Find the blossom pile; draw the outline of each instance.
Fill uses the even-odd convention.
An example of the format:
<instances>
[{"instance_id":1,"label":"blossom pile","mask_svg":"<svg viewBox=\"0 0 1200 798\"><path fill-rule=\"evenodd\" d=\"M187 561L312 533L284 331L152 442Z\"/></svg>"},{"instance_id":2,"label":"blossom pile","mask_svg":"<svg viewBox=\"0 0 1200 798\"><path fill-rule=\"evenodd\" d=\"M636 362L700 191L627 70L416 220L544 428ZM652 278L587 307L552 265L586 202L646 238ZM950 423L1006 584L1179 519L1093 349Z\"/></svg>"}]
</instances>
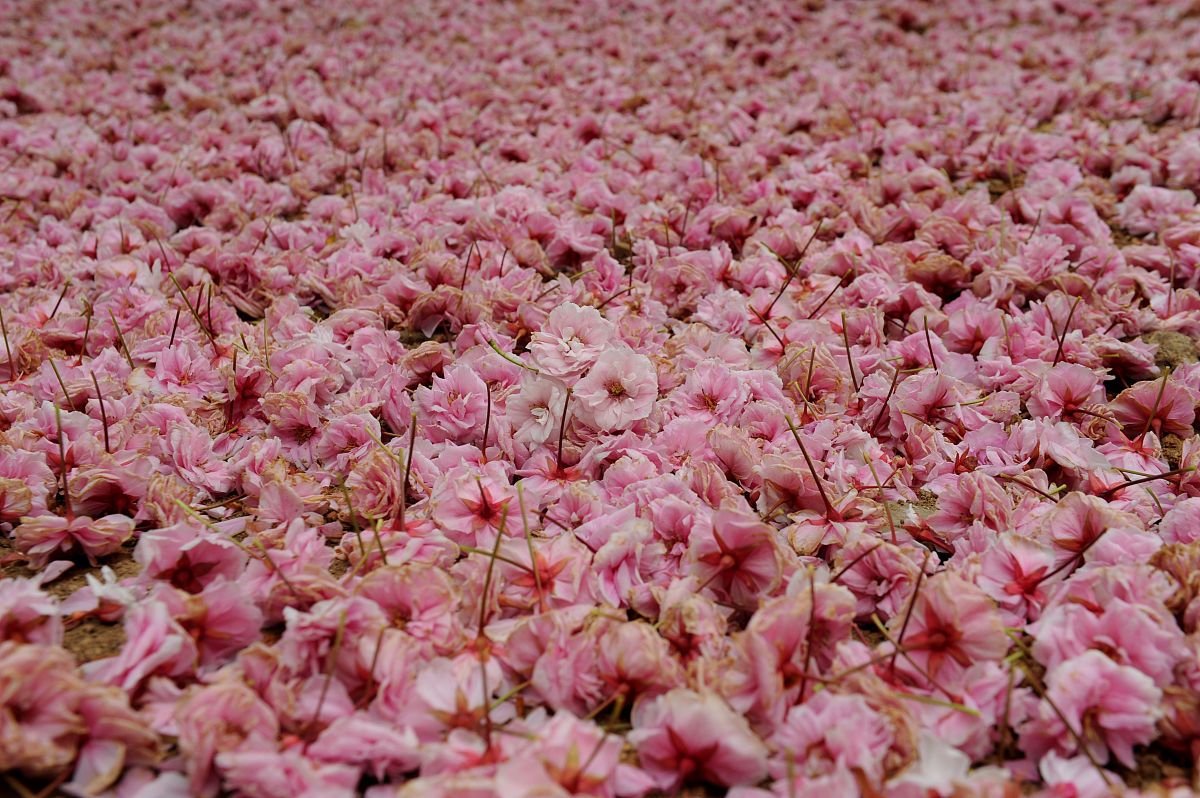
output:
<instances>
[{"instance_id":1,"label":"blossom pile","mask_svg":"<svg viewBox=\"0 0 1200 798\"><path fill-rule=\"evenodd\" d=\"M0 769L12 790L110 796L654 796L1069 796L1195 794L1200 743L1200 209L1200 12L1185 0L622 2L90 2L17 0L0 6L0 543ZM103 652L79 645L82 628L111 641Z\"/></svg>"}]
</instances>

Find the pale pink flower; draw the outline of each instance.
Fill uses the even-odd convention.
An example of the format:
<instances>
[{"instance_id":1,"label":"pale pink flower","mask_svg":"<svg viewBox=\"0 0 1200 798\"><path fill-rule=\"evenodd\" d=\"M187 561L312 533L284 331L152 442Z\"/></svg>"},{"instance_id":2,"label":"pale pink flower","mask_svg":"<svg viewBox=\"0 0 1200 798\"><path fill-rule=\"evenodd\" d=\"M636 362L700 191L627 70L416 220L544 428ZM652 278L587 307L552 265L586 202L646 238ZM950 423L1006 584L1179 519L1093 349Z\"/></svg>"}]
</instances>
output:
<instances>
[{"instance_id":1,"label":"pale pink flower","mask_svg":"<svg viewBox=\"0 0 1200 798\"><path fill-rule=\"evenodd\" d=\"M59 615L59 600L40 589L38 579L14 578L0 579L0 641L10 640L19 643L29 643L43 645L61 645L64 628Z\"/></svg>"},{"instance_id":2,"label":"pale pink flower","mask_svg":"<svg viewBox=\"0 0 1200 798\"><path fill-rule=\"evenodd\" d=\"M72 786L92 795L114 784L125 765L148 765L158 761L158 739L129 707L127 696L116 690L83 681L69 654L58 647L4 641L0 643L0 770L21 772L35 777L54 777L75 764Z\"/></svg>"},{"instance_id":3,"label":"pale pink flower","mask_svg":"<svg viewBox=\"0 0 1200 798\"><path fill-rule=\"evenodd\" d=\"M941 491L937 501L937 511L926 520L929 527L951 542L968 531L971 525L978 524L991 531L997 531L1009 528L1014 507L1012 499L997 480L984 472L976 471L958 475Z\"/></svg>"},{"instance_id":4,"label":"pale pink flower","mask_svg":"<svg viewBox=\"0 0 1200 798\"><path fill-rule=\"evenodd\" d=\"M577 384L574 398L577 403L579 417L590 426L601 431L627 428L631 424L650 415L658 395L658 377L649 358L631 351L609 349L599 356L585 377Z\"/></svg>"},{"instance_id":5,"label":"pale pink flower","mask_svg":"<svg viewBox=\"0 0 1200 798\"><path fill-rule=\"evenodd\" d=\"M98 564L97 558L116 552L133 534L134 522L127 516L115 514L95 519L85 516L66 518L53 515L46 515L24 518L14 533L14 547L28 556L32 567L42 569L56 551L69 552L77 547L81 549L93 566Z\"/></svg>"},{"instance_id":6,"label":"pale pink flower","mask_svg":"<svg viewBox=\"0 0 1200 798\"><path fill-rule=\"evenodd\" d=\"M75 769L68 787L91 795L108 788L118 780L125 769L157 764L161 758L160 739L146 724L144 716L129 707L129 697L118 689L88 684L81 692L78 711L88 730L87 739L80 748Z\"/></svg>"},{"instance_id":7,"label":"pale pink flower","mask_svg":"<svg viewBox=\"0 0 1200 798\"><path fill-rule=\"evenodd\" d=\"M222 392L226 386L226 379L210 362L201 351L199 346L188 341L183 341L172 347L159 350L152 384L160 393L173 393L178 392L201 398L213 393Z\"/></svg>"},{"instance_id":8,"label":"pale pink flower","mask_svg":"<svg viewBox=\"0 0 1200 798\"><path fill-rule=\"evenodd\" d=\"M1039 522L1036 537L1050 544L1056 549L1055 569L1072 561L1080 563L1083 553L1110 529L1126 527L1140 528L1141 524L1136 517L1114 508L1100 497L1073 491L1060 500Z\"/></svg>"},{"instance_id":9,"label":"pale pink flower","mask_svg":"<svg viewBox=\"0 0 1200 798\"><path fill-rule=\"evenodd\" d=\"M143 568L138 580L148 584L152 580L164 582L192 593L200 593L210 582L222 577L231 581L239 579L248 560L246 553L232 542L190 521L142 533L134 550L134 560Z\"/></svg>"},{"instance_id":10,"label":"pale pink flower","mask_svg":"<svg viewBox=\"0 0 1200 798\"><path fill-rule=\"evenodd\" d=\"M1174 681L1176 669L1189 654L1183 633L1165 609L1156 610L1146 605L1117 598L1108 598L1103 608L1094 609L1068 600L1056 605L1036 624L1028 628L1034 635L1033 652L1038 661L1049 670L1089 649L1102 651L1119 664L1131 666L1150 677L1160 687L1166 687Z\"/></svg>"},{"instance_id":11,"label":"pale pink flower","mask_svg":"<svg viewBox=\"0 0 1200 798\"><path fill-rule=\"evenodd\" d=\"M36 452L7 449L0 451L0 521L15 521L24 515L43 515L47 509L47 498L56 488L57 478L47 465L45 455Z\"/></svg>"},{"instance_id":12,"label":"pale pink flower","mask_svg":"<svg viewBox=\"0 0 1200 798\"><path fill-rule=\"evenodd\" d=\"M180 750L188 773L190 788L195 795L210 796L218 792L219 783L213 767L216 754L227 751L251 749L273 750L279 733L279 722L273 710L251 689L241 682L222 681L188 691L178 704L175 713Z\"/></svg>"},{"instance_id":13,"label":"pale pink flower","mask_svg":"<svg viewBox=\"0 0 1200 798\"><path fill-rule=\"evenodd\" d=\"M406 633L418 639L429 641L439 654L452 654L464 643L464 630L459 616L462 600L462 591L444 570L429 567L426 563L388 564L371 572L359 584L358 591L362 596L373 601L388 614L394 623L402 624Z\"/></svg>"},{"instance_id":14,"label":"pale pink flower","mask_svg":"<svg viewBox=\"0 0 1200 798\"><path fill-rule=\"evenodd\" d=\"M25 644L4 640L0 645L0 770L20 771L32 776L51 777L68 767L75 759L78 743L86 728L77 712L78 691L82 684L70 655L59 647Z\"/></svg>"},{"instance_id":15,"label":"pale pink flower","mask_svg":"<svg viewBox=\"0 0 1200 798\"><path fill-rule=\"evenodd\" d=\"M521 535L522 527L517 491L509 482L502 463L493 460L479 469L465 465L455 467L445 473L433 488L429 503L433 519L445 535L456 543L489 548L503 525L507 536Z\"/></svg>"},{"instance_id":16,"label":"pale pink flower","mask_svg":"<svg viewBox=\"0 0 1200 798\"><path fill-rule=\"evenodd\" d=\"M700 693L678 687L658 697L636 704L633 714L633 730L628 735L629 742L636 747L641 766L663 792L673 792L683 783L704 782L720 786L748 785L757 783L766 775L768 750L742 717L736 714L722 699L711 693Z\"/></svg>"},{"instance_id":17,"label":"pale pink flower","mask_svg":"<svg viewBox=\"0 0 1200 798\"><path fill-rule=\"evenodd\" d=\"M698 364L689 372L683 385L673 391L668 402L669 409L678 417L701 420L711 424L731 422L741 411L750 394L746 384L723 363L705 360Z\"/></svg>"},{"instance_id":18,"label":"pale pink flower","mask_svg":"<svg viewBox=\"0 0 1200 798\"><path fill-rule=\"evenodd\" d=\"M1047 418L1052 420L1067 419L1087 421L1087 417L1075 415L1082 408L1093 414L1105 398L1100 377L1091 369L1072 363L1060 363L1046 371L1037 382L1033 392L1026 401L1030 416Z\"/></svg>"},{"instance_id":19,"label":"pale pink flower","mask_svg":"<svg viewBox=\"0 0 1200 798\"><path fill-rule=\"evenodd\" d=\"M341 764L319 764L304 756L300 750L293 748L281 752L251 749L218 753L215 759L226 786L249 798L276 798L287 795L333 798L354 798L360 774L358 768Z\"/></svg>"},{"instance_id":20,"label":"pale pink flower","mask_svg":"<svg viewBox=\"0 0 1200 798\"><path fill-rule=\"evenodd\" d=\"M550 313L541 329L534 332L529 347L531 363L547 375L566 380L577 378L591 367L609 347L614 337L612 325L595 308L583 307L569 302L558 306Z\"/></svg>"},{"instance_id":21,"label":"pale pink flower","mask_svg":"<svg viewBox=\"0 0 1200 798\"><path fill-rule=\"evenodd\" d=\"M831 775L840 771L852 772L878 788L885 775L885 768L899 760L898 738L910 731L901 723L872 708L863 696L852 694L838 694L828 690L822 690L788 712L786 720L776 728L770 740L775 749L790 754L792 771L802 780ZM771 773L777 779L787 779L790 764L777 757L771 760Z\"/></svg>"},{"instance_id":22,"label":"pale pink flower","mask_svg":"<svg viewBox=\"0 0 1200 798\"><path fill-rule=\"evenodd\" d=\"M1200 543L1200 498L1188 498L1176 503L1163 517L1157 529L1164 543Z\"/></svg>"},{"instance_id":23,"label":"pale pink flower","mask_svg":"<svg viewBox=\"0 0 1200 798\"><path fill-rule=\"evenodd\" d=\"M622 701L630 701L635 698L658 695L684 683L684 672L669 645L652 626L644 622L612 623L595 640L597 653L596 674L604 684L609 697L619 696Z\"/></svg>"},{"instance_id":24,"label":"pale pink flower","mask_svg":"<svg viewBox=\"0 0 1200 798\"><path fill-rule=\"evenodd\" d=\"M530 734L534 737L526 748L501 764L496 772L496 793L499 798L522 798L531 794L562 795L586 794L614 798L622 781L627 781L633 768L620 762L621 740L615 735L607 734L592 722L580 720L567 712L557 712Z\"/></svg>"},{"instance_id":25,"label":"pale pink flower","mask_svg":"<svg viewBox=\"0 0 1200 798\"><path fill-rule=\"evenodd\" d=\"M1108 762L1110 750L1125 767L1135 767L1133 746L1150 743L1157 734L1155 723L1161 714L1160 703L1162 693L1150 677L1131 667L1117 664L1098 650L1088 650L1053 669L1047 676L1047 694L1085 745L1093 758L1102 764ZM1057 714L1043 701L1039 706L1037 716L1021 729L1021 748L1035 758L1053 749L1067 755L1077 750L1074 740L1067 732Z\"/></svg>"},{"instance_id":26,"label":"pale pink flower","mask_svg":"<svg viewBox=\"0 0 1200 798\"><path fill-rule=\"evenodd\" d=\"M338 718L325 728L317 739L305 749L305 754L320 762L332 764L355 765L382 781L388 778L399 779L404 773L414 771L421 762L421 753L416 735L411 728L399 728L361 711L347 717Z\"/></svg>"},{"instance_id":27,"label":"pale pink flower","mask_svg":"<svg viewBox=\"0 0 1200 798\"><path fill-rule=\"evenodd\" d=\"M345 484L350 496L350 501L345 510L347 518L352 515L358 523L364 521L368 524L377 519L387 519L397 514L402 498L402 482L404 474L396 456L372 443L372 448L355 464L346 479Z\"/></svg>"},{"instance_id":28,"label":"pale pink flower","mask_svg":"<svg viewBox=\"0 0 1200 798\"><path fill-rule=\"evenodd\" d=\"M155 586L149 594L149 601L162 601L169 609L174 619L189 635L199 653L199 665L207 671L225 663L234 654L259 638L264 614L247 593L241 582L219 577L207 584L199 594L192 594L160 584Z\"/></svg>"},{"instance_id":29,"label":"pale pink flower","mask_svg":"<svg viewBox=\"0 0 1200 798\"><path fill-rule=\"evenodd\" d=\"M136 604L127 611L124 621L127 642L117 655L92 661L82 667L83 672L87 680L117 686L131 693L136 691L148 677L155 675L182 677L193 674L199 659L199 653L195 643L185 630L173 619L167 606L159 601L145 601Z\"/></svg>"},{"instance_id":30,"label":"pale pink flower","mask_svg":"<svg viewBox=\"0 0 1200 798\"><path fill-rule=\"evenodd\" d=\"M514 439L527 445L536 446L546 442L559 434L563 413L563 403L566 398L566 390L560 381L551 377L528 373L522 374L519 392L509 397L505 405L505 412L513 428Z\"/></svg>"},{"instance_id":31,"label":"pale pink flower","mask_svg":"<svg viewBox=\"0 0 1200 798\"><path fill-rule=\"evenodd\" d=\"M1139 185L1134 188L1126 199L1119 205L1120 220L1123 228L1136 235L1157 232L1176 216L1193 209L1196 199L1195 195L1189 190L1173 190L1159 187Z\"/></svg>"}]
</instances>

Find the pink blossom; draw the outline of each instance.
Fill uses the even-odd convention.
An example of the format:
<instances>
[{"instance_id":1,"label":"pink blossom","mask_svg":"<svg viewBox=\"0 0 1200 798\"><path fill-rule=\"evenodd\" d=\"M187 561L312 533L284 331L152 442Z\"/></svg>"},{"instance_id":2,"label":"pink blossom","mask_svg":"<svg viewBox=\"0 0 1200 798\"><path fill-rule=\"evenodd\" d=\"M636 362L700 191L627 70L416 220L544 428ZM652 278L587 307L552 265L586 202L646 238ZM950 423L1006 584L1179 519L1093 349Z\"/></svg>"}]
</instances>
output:
<instances>
[{"instance_id":1,"label":"pink blossom","mask_svg":"<svg viewBox=\"0 0 1200 798\"><path fill-rule=\"evenodd\" d=\"M1135 234L1158 232L1172 215L1185 213L1195 205L1195 195L1190 191L1174 191L1169 189L1149 186L1136 186L1121 205L1121 222L1126 229Z\"/></svg>"},{"instance_id":2,"label":"pink blossom","mask_svg":"<svg viewBox=\"0 0 1200 798\"><path fill-rule=\"evenodd\" d=\"M213 767L216 754L236 750L272 750L279 732L278 721L273 711L247 686L238 682L226 681L191 690L178 705L175 719L179 729L179 745L188 771L190 788L196 795L211 795L217 793L218 783Z\"/></svg>"},{"instance_id":3,"label":"pink blossom","mask_svg":"<svg viewBox=\"0 0 1200 798\"><path fill-rule=\"evenodd\" d=\"M59 615L58 601L49 594L41 590L37 579L6 579L0 582L0 641L10 640L19 643L29 643L43 645L62 645L63 625Z\"/></svg>"},{"instance_id":4,"label":"pink blossom","mask_svg":"<svg viewBox=\"0 0 1200 798\"><path fill-rule=\"evenodd\" d=\"M562 421L566 389L558 380L538 375L526 374L521 377L521 386L518 393L510 397L506 403L506 413L514 429L513 436L517 440L528 445L538 445L546 442L559 433Z\"/></svg>"},{"instance_id":5,"label":"pink blossom","mask_svg":"<svg viewBox=\"0 0 1200 798\"><path fill-rule=\"evenodd\" d=\"M607 350L596 359L587 374L576 386L574 397L577 403L580 418L592 427L602 431L627 428L631 424L650 415L658 394L658 381L651 361L643 355L621 350Z\"/></svg>"},{"instance_id":6,"label":"pink blossom","mask_svg":"<svg viewBox=\"0 0 1200 798\"><path fill-rule=\"evenodd\" d=\"M195 643L183 628L171 617L168 607L160 601L138 603L127 612L124 621L127 643L117 655L93 661L84 666L83 673L90 681L104 683L120 687L128 692L133 692L151 675L179 677L193 673L199 656Z\"/></svg>"},{"instance_id":7,"label":"pink blossom","mask_svg":"<svg viewBox=\"0 0 1200 798\"><path fill-rule=\"evenodd\" d=\"M465 633L458 614L462 600L462 592L444 571L413 564L391 564L375 570L368 574L359 585L360 594L373 601L395 621L403 624L406 632L418 639L427 640L441 653L450 654L462 645Z\"/></svg>"},{"instance_id":8,"label":"pink blossom","mask_svg":"<svg viewBox=\"0 0 1200 798\"><path fill-rule=\"evenodd\" d=\"M549 376L570 380L578 377L594 365L606 351L613 338L612 326L594 308L584 307L568 302L557 307L550 313L541 329L533 333L529 348L532 364Z\"/></svg>"},{"instance_id":9,"label":"pink blossom","mask_svg":"<svg viewBox=\"0 0 1200 798\"><path fill-rule=\"evenodd\" d=\"M78 545L93 566L97 564L97 558L116 552L133 533L134 524L132 519L124 515L114 514L95 519L84 516L69 518L47 515L24 518L15 531L14 546L28 556L33 567L42 569L56 551L70 552Z\"/></svg>"},{"instance_id":10,"label":"pink blossom","mask_svg":"<svg viewBox=\"0 0 1200 798\"><path fill-rule=\"evenodd\" d=\"M221 577L233 581L241 575L247 560L245 552L228 540L190 523L182 523L146 532L141 535L134 550L134 558L142 567L141 579L166 582L189 592L198 593L214 580Z\"/></svg>"},{"instance_id":11,"label":"pink blossom","mask_svg":"<svg viewBox=\"0 0 1200 798\"><path fill-rule=\"evenodd\" d=\"M357 764L381 781L389 776L396 777L416 769L421 759L416 736L411 728L397 729L363 712L358 712L351 716L337 719L326 728L314 743L307 748L306 753L319 761L331 764Z\"/></svg>"},{"instance_id":12,"label":"pink blossom","mask_svg":"<svg viewBox=\"0 0 1200 798\"><path fill-rule=\"evenodd\" d=\"M722 596L726 596L737 605L748 608L756 605L760 597L768 595L778 586L782 573L782 561L777 549L776 530L752 516L729 509L720 509L713 514L710 530L692 535L689 546L693 574L705 588L710 586Z\"/></svg>"},{"instance_id":13,"label":"pink blossom","mask_svg":"<svg viewBox=\"0 0 1200 798\"><path fill-rule=\"evenodd\" d=\"M1134 668L1117 664L1099 651L1089 650L1063 663L1050 672L1047 679L1047 699L1053 701L1094 759L1102 764L1108 761L1110 751L1126 767L1134 766L1133 746L1148 743L1155 735L1155 721L1161 713L1159 706L1162 692L1149 677ZM1063 727L1063 723L1044 701L1039 706L1038 715L1023 728L1021 734L1021 748L1036 757L1054 749L1068 755L1076 750L1076 745Z\"/></svg>"},{"instance_id":14,"label":"pink blossom","mask_svg":"<svg viewBox=\"0 0 1200 798\"><path fill-rule=\"evenodd\" d=\"M633 730L629 735L630 742L636 746L641 765L663 791L675 791L681 783L699 781L722 786L754 784L766 775L767 748L741 717L716 695L677 688L653 699L637 704L633 716Z\"/></svg>"},{"instance_id":15,"label":"pink blossom","mask_svg":"<svg viewBox=\"0 0 1200 798\"><path fill-rule=\"evenodd\" d=\"M977 660L999 660L1008 651L1009 641L1004 631L1000 615L992 601L977 587L952 572L946 571L926 579L912 605L904 636L896 642L911 651L896 660L898 668L906 668L910 662L936 680L944 670L950 675L960 673ZM904 619L896 617L889 625L893 636L897 635Z\"/></svg>"},{"instance_id":16,"label":"pink blossom","mask_svg":"<svg viewBox=\"0 0 1200 798\"><path fill-rule=\"evenodd\" d=\"M1094 408L1105 401L1100 379L1093 370L1071 363L1062 363L1050 369L1039 379L1033 392L1027 401L1030 414L1035 417L1043 417L1055 420L1062 418L1079 418L1076 413L1082 409L1092 413L1096 412Z\"/></svg>"},{"instance_id":17,"label":"pink blossom","mask_svg":"<svg viewBox=\"0 0 1200 798\"><path fill-rule=\"evenodd\" d=\"M487 387L483 380L471 369L464 367L454 367L447 370L445 376L433 378L433 384L431 388L422 387L417 390L414 399L419 412L418 421L434 442L452 441L458 443L465 443L477 439L481 442L487 411Z\"/></svg>"},{"instance_id":18,"label":"pink blossom","mask_svg":"<svg viewBox=\"0 0 1200 798\"><path fill-rule=\"evenodd\" d=\"M1123 391L1109 404L1116 420L1133 429L1149 428L1160 436L1171 432L1190 437L1200 396L1194 391L1174 380L1168 379L1141 382Z\"/></svg>"},{"instance_id":19,"label":"pink blossom","mask_svg":"<svg viewBox=\"0 0 1200 798\"><path fill-rule=\"evenodd\" d=\"M1028 620L1036 620L1046 602L1047 590L1054 582L1054 551L1050 546L1017 534L1002 532L996 541L1001 545L990 545L979 553L980 573L977 583L997 605L1007 626L1016 626Z\"/></svg>"},{"instance_id":20,"label":"pink blossom","mask_svg":"<svg viewBox=\"0 0 1200 798\"><path fill-rule=\"evenodd\" d=\"M771 740L775 748L789 753L798 777L804 781L841 772L850 772L876 786L880 785L885 775L885 768L894 767L901 754L899 737L909 730L871 707L862 696L838 694L822 690L804 703L791 708L784 723L777 728ZM777 779L788 778L788 768L776 758L771 761L771 773Z\"/></svg>"}]
</instances>

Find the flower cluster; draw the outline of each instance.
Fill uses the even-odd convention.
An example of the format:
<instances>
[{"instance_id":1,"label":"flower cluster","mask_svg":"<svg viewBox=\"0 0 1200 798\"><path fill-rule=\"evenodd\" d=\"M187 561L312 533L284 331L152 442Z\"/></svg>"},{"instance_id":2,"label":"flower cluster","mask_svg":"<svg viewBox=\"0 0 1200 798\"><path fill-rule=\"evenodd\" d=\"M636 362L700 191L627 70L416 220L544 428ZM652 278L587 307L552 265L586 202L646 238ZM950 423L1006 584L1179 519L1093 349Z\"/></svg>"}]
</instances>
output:
<instances>
[{"instance_id":1,"label":"flower cluster","mask_svg":"<svg viewBox=\"0 0 1200 798\"><path fill-rule=\"evenodd\" d=\"M66 3L16 3L0 47L0 768L17 788L82 796L646 796L701 789L743 798L1040 794L1043 798L1200 789L1200 352L1200 73L1193 64L1200 17L1185 0L756 2L278 3L267 1Z\"/></svg>"}]
</instances>

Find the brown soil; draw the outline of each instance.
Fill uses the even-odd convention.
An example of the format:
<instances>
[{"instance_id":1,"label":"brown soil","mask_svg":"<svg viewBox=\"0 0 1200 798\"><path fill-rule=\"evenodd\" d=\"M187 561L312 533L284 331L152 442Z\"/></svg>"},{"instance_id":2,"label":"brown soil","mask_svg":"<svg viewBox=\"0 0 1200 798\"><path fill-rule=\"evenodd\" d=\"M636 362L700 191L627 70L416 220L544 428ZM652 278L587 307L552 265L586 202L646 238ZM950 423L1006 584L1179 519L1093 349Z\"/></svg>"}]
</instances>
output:
<instances>
[{"instance_id":1,"label":"brown soil","mask_svg":"<svg viewBox=\"0 0 1200 798\"><path fill-rule=\"evenodd\" d=\"M127 639L121 623L106 623L93 617L84 619L76 625L66 630L64 634L63 647L74 656L79 664L117 655Z\"/></svg>"},{"instance_id":2,"label":"brown soil","mask_svg":"<svg viewBox=\"0 0 1200 798\"><path fill-rule=\"evenodd\" d=\"M1185 440L1172 432L1164 435L1161 441L1162 451L1162 456L1172 470L1179 467L1182 454L1182 446Z\"/></svg>"},{"instance_id":3,"label":"brown soil","mask_svg":"<svg viewBox=\"0 0 1200 798\"><path fill-rule=\"evenodd\" d=\"M1195 363L1200 361L1200 355L1195 342L1187 336L1173 331L1159 330L1140 336L1143 342L1157 345L1158 349L1155 355L1155 363L1160 369L1168 367L1174 369L1181 365Z\"/></svg>"},{"instance_id":4,"label":"brown soil","mask_svg":"<svg viewBox=\"0 0 1200 798\"><path fill-rule=\"evenodd\" d=\"M107 623L90 616L73 625L68 624L64 634L63 648L72 654L80 664L118 654L127 639L121 622ZM101 567L106 565L112 569L119 580L134 576L140 571L140 566L133 560L132 552L137 540L130 540L125 543L120 551L100 559L100 565L94 568L85 563L78 563L42 589L60 600L65 600L87 584L86 577L89 572L99 578ZM20 562L11 562L0 566L0 578L31 578L39 573ZM0 558L16 553L10 541L0 536Z\"/></svg>"}]
</instances>

